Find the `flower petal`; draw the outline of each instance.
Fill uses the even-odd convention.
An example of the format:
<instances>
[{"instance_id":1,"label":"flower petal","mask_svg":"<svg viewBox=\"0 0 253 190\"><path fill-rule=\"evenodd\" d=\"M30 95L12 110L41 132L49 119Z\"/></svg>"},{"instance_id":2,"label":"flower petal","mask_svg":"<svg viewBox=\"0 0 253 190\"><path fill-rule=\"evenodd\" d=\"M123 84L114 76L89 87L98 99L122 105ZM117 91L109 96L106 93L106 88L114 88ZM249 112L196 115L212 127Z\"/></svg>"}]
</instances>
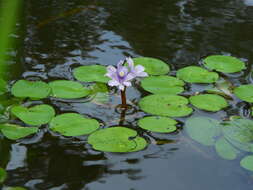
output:
<instances>
[{"instance_id":1,"label":"flower petal","mask_svg":"<svg viewBox=\"0 0 253 190\"><path fill-rule=\"evenodd\" d=\"M134 62L132 58L131 57L127 57L129 58L126 58L126 60L131 71L134 69Z\"/></svg>"},{"instance_id":2,"label":"flower petal","mask_svg":"<svg viewBox=\"0 0 253 190\"><path fill-rule=\"evenodd\" d=\"M118 88L123 91L125 88L125 86L120 84Z\"/></svg>"},{"instance_id":3,"label":"flower petal","mask_svg":"<svg viewBox=\"0 0 253 190\"><path fill-rule=\"evenodd\" d=\"M104 75L107 76L113 79L115 78L116 74L117 71L115 67L111 66L108 66L107 69L107 73Z\"/></svg>"},{"instance_id":4,"label":"flower petal","mask_svg":"<svg viewBox=\"0 0 253 190\"><path fill-rule=\"evenodd\" d=\"M117 86L121 84L117 81L115 80L110 80L109 82L108 80L108 85L111 86Z\"/></svg>"},{"instance_id":5,"label":"flower petal","mask_svg":"<svg viewBox=\"0 0 253 190\"><path fill-rule=\"evenodd\" d=\"M127 81L123 83L126 87L127 87L131 86L131 82L127 82Z\"/></svg>"},{"instance_id":6,"label":"flower petal","mask_svg":"<svg viewBox=\"0 0 253 190\"><path fill-rule=\"evenodd\" d=\"M116 72L116 68L115 67L110 65L111 66L107 66L107 72Z\"/></svg>"},{"instance_id":7,"label":"flower petal","mask_svg":"<svg viewBox=\"0 0 253 190\"><path fill-rule=\"evenodd\" d=\"M137 65L136 67L135 65L135 72L138 73L142 72L146 69L141 65Z\"/></svg>"},{"instance_id":8,"label":"flower petal","mask_svg":"<svg viewBox=\"0 0 253 190\"><path fill-rule=\"evenodd\" d=\"M140 77L147 77L149 75L145 72L141 72L140 74L139 72L137 76Z\"/></svg>"},{"instance_id":9,"label":"flower petal","mask_svg":"<svg viewBox=\"0 0 253 190\"><path fill-rule=\"evenodd\" d=\"M117 65L117 69L121 68L123 66L124 62L123 60L120 60Z\"/></svg>"},{"instance_id":10,"label":"flower petal","mask_svg":"<svg viewBox=\"0 0 253 190\"><path fill-rule=\"evenodd\" d=\"M128 73L125 78L125 81L129 81L135 78L135 75L132 73Z\"/></svg>"}]
</instances>

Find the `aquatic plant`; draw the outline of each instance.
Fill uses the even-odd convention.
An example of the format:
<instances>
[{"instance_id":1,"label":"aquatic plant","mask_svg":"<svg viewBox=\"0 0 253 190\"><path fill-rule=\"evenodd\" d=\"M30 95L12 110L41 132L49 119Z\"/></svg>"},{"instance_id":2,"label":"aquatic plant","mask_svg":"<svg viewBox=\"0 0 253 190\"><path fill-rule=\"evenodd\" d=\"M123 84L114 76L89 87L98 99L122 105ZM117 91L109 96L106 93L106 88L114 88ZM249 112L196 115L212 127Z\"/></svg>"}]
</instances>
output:
<instances>
[{"instance_id":1,"label":"aquatic plant","mask_svg":"<svg viewBox=\"0 0 253 190\"><path fill-rule=\"evenodd\" d=\"M170 69L169 65L159 59L147 57L129 58L119 61L117 66L87 65L74 68L73 75L79 81L63 80L51 81L47 83L42 81L18 80L12 86L10 92L20 101L11 101L4 106L2 112L9 116L0 126L1 133L8 139L15 140L35 134L40 130L40 126L47 126L50 131L67 137L88 135L88 142L94 150L109 152L129 152L140 151L147 147L149 141L146 136L155 139L157 145L161 141L152 135L152 133L176 133L183 127L191 138L202 145L213 146L220 157L232 161L244 152L253 152L253 122L249 119L236 117L226 121L205 117L189 116L195 112L218 112L231 107L231 100L246 101L252 108L252 84L246 84L236 87L219 72L226 73L240 72L245 68L245 64L238 59L227 56L211 56L203 60L205 69L199 66L190 66L180 69L173 76L169 75ZM52 106L40 103L44 99L50 99L63 102L77 101L94 103L100 105L108 104L112 95L109 90L115 88L121 92L122 107L120 115L119 124L115 126L106 126L91 115L85 115L73 112L57 114ZM130 126L124 126L125 117L128 106L126 100L126 88L132 85L134 80L140 76L139 82L135 84L146 92L145 96L133 103L137 105L144 115L137 120L137 129ZM252 171L252 155L242 159L240 164L244 168ZM189 88L196 84L198 87L198 91L189 92ZM178 122L179 117L187 117L185 120L181 118ZM215 72L206 69L216 70ZM113 104L110 108L116 107Z\"/></svg>"},{"instance_id":2,"label":"aquatic plant","mask_svg":"<svg viewBox=\"0 0 253 190\"><path fill-rule=\"evenodd\" d=\"M126 58L127 65L124 65L125 60L120 60L117 65L117 67L112 66L108 66L107 69L107 73L104 75L112 79L109 82L108 80L108 85L113 87L116 86L121 92L122 105L120 105L124 108L127 108L126 97L126 87L132 86L131 85L131 81L137 77L147 77L148 75L145 71L144 73L145 68L143 66L139 65L134 66L134 64L133 60L129 57L130 58Z\"/></svg>"}]
</instances>

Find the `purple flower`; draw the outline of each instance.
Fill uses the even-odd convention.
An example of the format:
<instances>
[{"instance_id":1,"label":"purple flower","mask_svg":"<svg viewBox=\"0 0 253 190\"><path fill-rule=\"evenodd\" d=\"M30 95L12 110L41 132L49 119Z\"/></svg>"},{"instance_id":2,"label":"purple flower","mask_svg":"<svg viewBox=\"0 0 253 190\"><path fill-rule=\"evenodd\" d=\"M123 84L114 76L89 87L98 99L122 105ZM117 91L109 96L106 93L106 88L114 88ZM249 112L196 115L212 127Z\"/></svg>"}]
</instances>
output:
<instances>
[{"instance_id":1,"label":"purple flower","mask_svg":"<svg viewBox=\"0 0 253 190\"><path fill-rule=\"evenodd\" d=\"M116 68L113 66L108 66L107 68L107 72L105 76L107 76L112 79L108 83L109 86L117 86L120 90L124 91L125 87L131 86L131 80L137 77L145 77L149 75L145 72L144 73L145 68L144 67L140 65L134 66L134 64L133 60L129 57L130 58L126 58L127 66L124 66L124 62L123 60L119 61Z\"/></svg>"},{"instance_id":2,"label":"purple flower","mask_svg":"<svg viewBox=\"0 0 253 190\"><path fill-rule=\"evenodd\" d=\"M117 68L116 68L113 66L109 66L107 67L107 71L106 76L107 76L112 79L108 83L109 86L117 86L120 90L124 90L125 86L131 86L131 82L130 82L134 77L129 71L127 67L122 65L125 63L121 60L117 65Z\"/></svg>"},{"instance_id":3,"label":"purple flower","mask_svg":"<svg viewBox=\"0 0 253 190\"><path fill-rule=\"evenodd\" d=\"M131 57L127 57L129 58L126 58L126 60L130 69L131 74L135 77L147 77L148 75L145 71L144 73L145 68L141 65L134 66L134 62Z\"/></svg>"}]
</instances>

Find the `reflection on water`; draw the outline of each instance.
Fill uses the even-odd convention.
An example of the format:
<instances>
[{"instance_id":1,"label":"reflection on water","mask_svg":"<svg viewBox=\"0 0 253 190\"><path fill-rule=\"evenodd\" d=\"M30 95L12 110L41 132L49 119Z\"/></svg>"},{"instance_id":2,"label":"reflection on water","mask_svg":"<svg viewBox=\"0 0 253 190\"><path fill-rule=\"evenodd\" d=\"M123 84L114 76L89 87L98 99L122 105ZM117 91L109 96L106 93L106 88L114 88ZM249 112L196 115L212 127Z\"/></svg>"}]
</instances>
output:
<instances>
[{"instance_id":1,"label":"reflection on water","mask_svg":"<svg viewBox=\"0 0 253 190\"><path fill-rule=\"evenodd\" d=\"M23 18L18 25L25 30L19 38L24 41L24 45L13 65L12 78L40 79L47 81L58 79L73 79L71 71L79 65L98 64L106 65L115 64L125 56L150 56L159 58L169 63L173 71L187 65L197 65L202 57L211 54L229 54L246 60L251 69L253 39L252 35L253 19L253 8L245 5L245 1L234 0L230 1L164 0L155 1L147 0L129 0L85 1L73 0L61 2L54 0L38 0L36 1L26 1L23 14ZM32 190L88 190L113 189L129 190L154 189L158 187L162 189L187 190L191 189L248 190L252 189L253 181L250 173L239 167L239 161L228 161L220 159L213 149L201 146L191 140L184 134L183 126L175 133L167 135L142 133L150 142L149 147L141 152L125 154L115 154L93 151L87 143L86 137L66 138L48 131L44 125L36 136L15 142L1 138L0 145L0 165L7 169L9 174L6 185L13 186L24 186ZM118 125L120 121L120 114L115 112L114 105L119 104L120 100L118 96L111 96L106 106L89 102L61 101L51 99L46 102L54 106L58 113L69 112L76 112L94 117L100 120L102 127ZM232 114L242 114L244 106L234 102L228 110L212 114L198 110L193 115L207 115L218 119L225 118ZM145 93L136 84L127 91L129 100L134 105ZM137 110L134 114L125 116L124 125L135 128L137 120L146 114ZM251 80L251 71L249 68L241 78L230 79L234 83L238 84ZM191 91L198 91L199 85L189 87ZM185 118L179 118L179 122L184 122Z\"/></svg>"}]
</instances>

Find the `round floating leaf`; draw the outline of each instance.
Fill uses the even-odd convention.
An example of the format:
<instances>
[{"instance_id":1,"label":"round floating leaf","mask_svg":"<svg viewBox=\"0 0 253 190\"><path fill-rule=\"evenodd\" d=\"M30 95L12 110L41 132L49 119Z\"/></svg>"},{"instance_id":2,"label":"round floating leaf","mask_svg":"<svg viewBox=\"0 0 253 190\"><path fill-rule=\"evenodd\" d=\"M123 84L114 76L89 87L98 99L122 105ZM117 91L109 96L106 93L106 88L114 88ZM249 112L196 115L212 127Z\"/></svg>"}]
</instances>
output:
<instances>
[{"instance_id":1,"label":"round floating leaf","mask_svg":"<svg viewBox=\"0 0 253 190\"><path fill-rule=\"evenodd\" d=\"M109 78L105 76L106 72L106 67L101 65L91 65L89 66L81 66L75 69L74 68L74 73L73 73L75 78L80 81L85 82L100 82L107 83L109 80Z\"/></svg>"},{"instance_id":2,"label":"round floating leaf","mask_svg":"<svg viewBox=\"0 0 253 190\"><path fill-rule=\"evenodd\" d=\"M82 86L83 85L77 82L65 80L58 80L56 81L50 82L49 85L51 87L52 91L52 96L59 98L73 99L74 98L81 98L86 96L90 94L90 90L89 89Z\"/></svg>"},{"instance_id":3,"label":"round floating leaf","mask_svg":"<svg viewBox=\"0 0 253 190\"><path fill-rule=\"evenodd\" d=\"M253 171L253 155L249 155L249 156L244 157L241 161L240 163L241 167L242 167L248 170Z\"/></svg>"},{"instance_id":4,"label":"round floating leaf","mask_svg":"<svg viewBox=\"0 0 253 190\"><path fill-rule=\"evenodd\" d=\"M141 65L145 67L145 72L146 72L151 75L163 75L167 74L170 70L169 66L164 62L160 60L155 58L143 57L133 58L135 66L136 65Z\"/></svg>"},{"instance_id":5,"label":"round floating leaf","mask_svg":"<svg viewBox=\"0 0 253 190\"><path fill-rule=\"evenodd\" d=\"M226 100L222 97L218 95L212 94L200 94L202 95L198 95L190 97L190 99L189 99L191 104L200 109L208 111L218 111L228 106L228 104Z\"/></svg>"},{"instance_id":6,"label":"round floating leaf","mask_svg":"<svg viewBox=\"0 0 253 190\"><path fill-rule=\"evenodd\" d=\"M146 140L143 138L138 136L137 132L134 130L128 128L122 127L112 127L110 128L102 129L95 132L91 134L88 138L88 143L92 145L94 149L101 151L110 152L133 152L141 150L145 148L147 144Z\"/></svg>"},{"instance_id":7,"label":"round floating leaf","mask_svg":"<svg viewBox=\"0 0 253 190\"><path fill-rule=\"evenodd\" d=\"M174 77L168 76L153 76L145 78L141 81L141 85L145 90L155 94L177 94L183 92L184 90L183 85L184 87L184 82Z\"/></svg>"},{"instance_id":8,"label":"round floating leaf","mask_svg":"<svg viewBox=\"0 0 253 190\"><path fill-rule=\"evenodd\" d=\"M141 109L146 112L151 114L163 116L176 117L181 117L186 116L192 113L193 109L187 106L188 102L189 101L185 98L181 96L173 95L169 95L157 94L155 95L150 95L145 97L140 100L139 104Z\"/></svg>"},{"instance_id":9,"label":"round floating leaf","mask_svg":"<svg viewBox=\"0 0 253 190\"><path fill-rule=\"evenodd\" d=\"M7 172L2 168L0 168L0 184L4 182L7 177Z\"/></svg>"},{"instance_id":10,"label":"round floating leaf","mask_svg":"<svg viewBox=\"0 0 253 190\"><path fill-rule=\"evenodd\" d=\"M47 83L40 81L33 81L19 80L13 85L11 91L13 95L17 97L24 98L28 97L34 99L40 99L45 98L50 94L51 90L51 89Z\"/></svg>"},{"instance_id":11,"label":"round floating leaf","mask_svg":"<svg viewBox=\"0 0 253 190\"><path fill-rule=\"evenodd\" d=\"M16 106L12 107L11 111L13 115L14 115L24 122L25 123L31 125L39 125L46 124L54 117L55 113L54 109L50 106L45 104L41 105L37 105L30 108L28 108L21 106Z\"/></svg>"},{"instance_id":12,"label":"round floating leaf","mask_svg":"<svg viewBox=\"0 0 253 190\"><path fill-rule=\"evenodd\" d=\"M252 103L253 101L253 85L249 84L247 85L242 85L234 89L234 94L240 99L244 101Z\"/></svg>"},{"instance_id":13,"label":"round floating leaf","mask_svg":"<svg viewBox=\"0 0 253 190\"><path fill-rule=\"evenodd\" d=\"M238 151L238 150L233 147L226 139L222 137L221 139L220 137L220 139L216 141L215 146L216 151L220 157L223 157L221 158L229 160L233 160L237 157Z\"/></svg>"},{"instance_id":14,"label":"round floating leaf","mask_svg":"<svg viewBox=\"0 0 253 190\"><path fill-rule=\"evenodd\" d=\"M253 121L248 119L236 119L234 120L222 123L223 125L223 132L224 134L226 139L232 144L239 149L250 152L253 152Z\"/></svg>"},{"instance_id":15,"label":"round floating leaf","mask_svg":"<svg viewBox=\"0 0 253 190\"><path fill-rule=\"evenodd\" d=\"M225 73L233 73L238 72L244 69L245 69L245 63L240 60L234 57L230 56L216 55L211 55L213 56L208 56L208 57L204 59L205 65L208 69L214 70Z\"/></svg>"},{"instance_id":16,"label":"round floating leaf","mask_svg":"<svg viewBox=\"0 0 253 190\"><path fill-rule=\"evenodd\" d=\"M168 133L173 132L178 128L176 127L177 121L174 120L166 117L154 116L149 116L151 117L146 117L141 119L138 121L138 125L142 128L153 132L164 133Z\"/></svg>"},{"instance_id":17,"label":"round floating leaf","mask_svg":"<svg viewBox=\"0 0 253 190\"><path fill-rule=\"evenodd\" d=\"M183 68L177 71L177 76L178 78L183 80L189 83L213 83L217 81L219 77L219 75L215 72L210 72L207 70L197 66L189 66L184 68Z\"/></svg>"},{"instance_id":18,"label":"round floating leaf","mask_svg":"<svg viewBox=\"0 0 253 190\"><path fill-rule=\"evenodd\" d=\"M0 127L1 131L5 137L12 140L16 140L22 138L23 138L32 134L36 133L38 130L38 128L36 127L22 127L17 125L11 124L0 124Z\"/></svg>"},{"instance_id":19,"label":"round floating leaf","mask_svg":"<svg viewBox=\"0 0 253 190\"><path fill-rule=\"evenodd\" d=\"M192 117L194 118L190 118L186 121L185 126L187 132L191 138L200 143L207 146L210 146L215 144L215 140L220 134L221 136L221 128L218 121L217 120L206 117Z\"/></svg>"},{"instance_id":20,"label":"round floating leaf","mask_svg":"<svg viewBox=\"0 0 253 190\"><path fill-rule=\"evenodd\" d=\"M50 129L61 134L65 136L78 136L85 135L89 134L93 132L99 128L99 123L97 120L93 119L86 118L79 114L73 113L67 113L56 116L55 119L54 117L50 123Z\"/></svg>"}]
</instances>

